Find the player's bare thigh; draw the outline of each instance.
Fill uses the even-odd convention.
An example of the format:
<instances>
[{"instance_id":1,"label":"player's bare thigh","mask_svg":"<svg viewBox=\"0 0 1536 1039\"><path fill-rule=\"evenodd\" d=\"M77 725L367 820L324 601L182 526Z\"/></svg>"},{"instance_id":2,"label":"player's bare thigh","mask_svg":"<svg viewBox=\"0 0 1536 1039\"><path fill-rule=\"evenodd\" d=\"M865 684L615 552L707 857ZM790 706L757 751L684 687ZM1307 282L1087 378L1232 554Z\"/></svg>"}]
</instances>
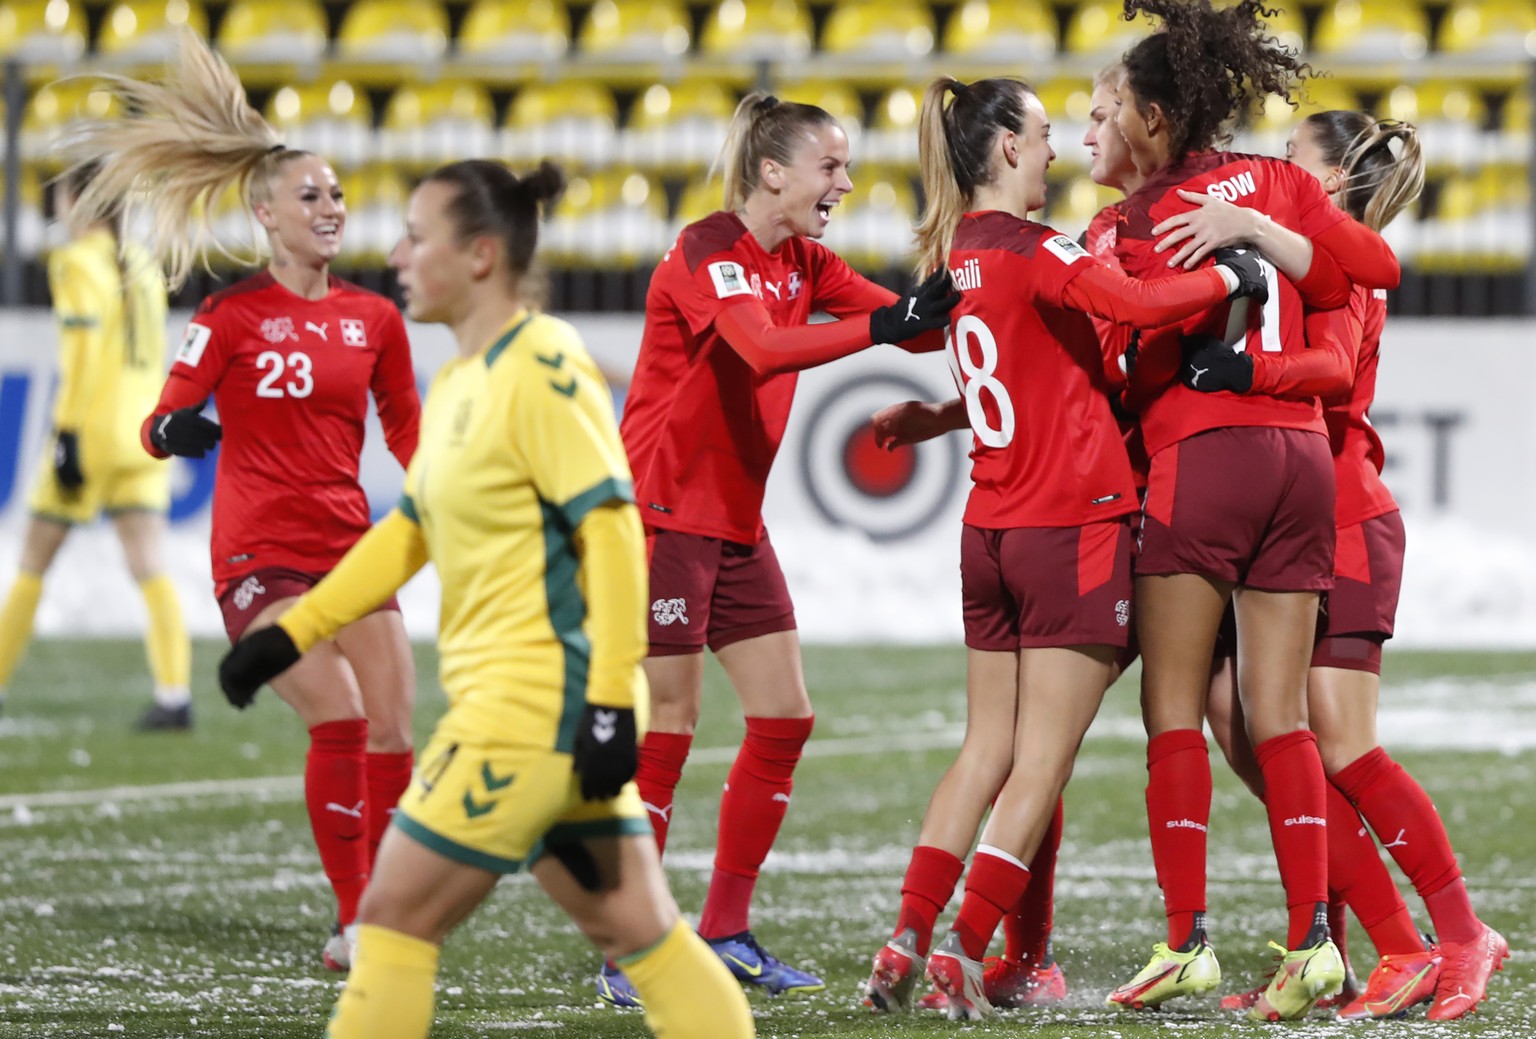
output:
<instances>
[{"instance_id":1,"label":"player's bare thigh","mask_svg":"<svg viewBox=\"0 0 1536 1039\"><path fill-rule=\"evenodd\" d=\"M1138 576L1135 586L1135 619L1143 664L1141 695L1144 721L1149 738L1174 730L1202 728L1209 683L1209 669L1222 614L1232 593L1232 584L1193 573Z\"/></svg>"},{"instance_id":2,"label":"player's bare thigh","mask_svg":"<svg viewBox=\"0 0 1536 1039\"><path fill-rule=\"evenodd\" d=\"M924 815L917 844L941 848L961 857L969 850L983 816L1012 770L1018 694L1018 653L967 649L967 715L965 736L961 748L937 785Z\"/></svg>"},{"instance_id":3,"label":"player's bare thigh","mask_svg":"<svg viewBox=\"0 0 1536 1039\"><path fill-rule=\"evenodd\" d=\"M490 894L501 875L451 859L421 844L393 826L386 831L365 892L359 907L358 922L391 930L439 945Z\"/></svg>"},{"instance_id":4,"label":"player's bare thigh","mask_svg":"<svg viewBox=\"0 0 1536 1039\"><path fill-rule=\"evenodd\" d=\"M734 687L746 717L801 718L810 717L813 711L805 684L801 659L801 649L797 630L792 628L749 638L723 647L715 653Z\"/></svg>"},{"instance_id":5,"label":"player's bare thigh","mask_svg":"<svg viewBox=\"0 0 1536 1039\"><path fill-rule=\"evenodd\" d=\"M335 641L356 679L368 724L368 751L378 753L404 753L412 748L412 719L416 689L414 659L401 614L394 610L378 610L348 625L337 634Z\"/></svg>"},{"instance_id":6,"label":"player's bare thigh","mask_svg":"<svg viewBox=\"0 0 1536 1039\"><path fill-rule=\"evenodd\" d=\"M1255 748L1270 739L1308 728L1307 692L1308 674L1315 640L1319 597L1317 592L1270 592L1241 587L1234 595L1238 640L1238 694L1242 702L1249 737Z\"/></svg>"},{"instance_id":7,"label":"player's bare thigh","mask_svg":"<svg viewBox=\"0 0 1536 1039\"><path fill-rule=\"evenodd\" d=\"M650 731L679 734L692 734L697 724L701 710L703 675L703 653L702 648L698 652L646 657L642 663L650 691L651 711Z\"/></svg>"},{"instance_id":8,"label":"player's bare thigh","mask_svg":"<svg viewBox=\"0 0 1536 1039\"><path fill-rule=\"evenodd\" d=\"M20 572L41 576L46 573L71 530L70 525L33 515L28 522L18 565Z\"/></svg>"},{"instance_id":9,"label":"player's bare thigh","mask_svg":"<svg viewBox=\"0 0 1536 1039\"><path fill-rule=\"evenodd\" d=\"M148 510L119 512L112 517L114 529L123 549L128 568L135 581L142 583L160 575L164 569L163 550L166 528L166 517L162 513Z\"/></svg>"},{"instance_id":10,"label":"player's bare thigh","mask_svg":"<svg viewBox=\"0 0 1536 1039\"><path fill-rule=\"evenodd\" d=\"M600 881L596 892L583 887L554 855L545 854L533 864L532 873L547 893L561 907L587 938L610 958L624 957L654 945L666 935L680 915L666 882L654 838L645 834L617 837L595 838L582 842L596 863Z\"/></svg>"},{"instance_id":11,"label":"player's bare thigh","mask_svg":"<svg viewBox=\"0 0 1536 1039\"><path fill-rule=\"evenodd\" d=\"M1308 679L1308 708L1310 725L1318 737L1319 752L1326 772L1330 777L1376 747L1378 741L1376 725L1380 686L1380 677L1373 672L1329 667L1312 667Z\"/></svg>"},{"instance_id":12,"label":"player's bare thigh","mask_svg":"<svg viewBox=\"0 0 1536 1039\"><path fill-rule=\"evenodd\" d=\"M337 644L332 641L323 641L314 646L291 668L271 683L273 690L298 713L306 728L334 721L350 720L365 717L362 697L353 670ZM247 627L247 633L269 626L296 601L297 596L275 600L260 611Z\"/></svg>"}]
</instances>

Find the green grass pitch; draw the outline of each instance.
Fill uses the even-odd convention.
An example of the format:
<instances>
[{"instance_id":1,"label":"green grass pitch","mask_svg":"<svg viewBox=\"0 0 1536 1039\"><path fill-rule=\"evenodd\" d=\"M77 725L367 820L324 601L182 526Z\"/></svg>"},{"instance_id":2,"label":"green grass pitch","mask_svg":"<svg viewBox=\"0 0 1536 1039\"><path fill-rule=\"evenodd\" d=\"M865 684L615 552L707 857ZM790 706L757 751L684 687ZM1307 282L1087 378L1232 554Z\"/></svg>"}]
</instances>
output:
<instances>
[{"instance_id":1,"label":"green grass pitch","mask_svg":"<svg viewBox=\"0 0 1536 1039\"><path fill-rule=\"evenodd\" d=\"M211 693L216 644L197 645L198 728L190 734L139 735L129 730L148 693L137 643L56 641L37 644L16 679L0 725L0 1037L318 1037L341 984L318 960L332 912L299 795L304 738L298 720L267 692L243 715ZM1221 1016L1210 1001L1131 1016L1104 1008L1104 993L1141 966L1162 929L1143 811L1144 758L1133 683L1125 680L1109 693L1067 793L1067 825L1057 889L1056 950L1070 981L1069 1003L1049 1010L1013 1011L967 1032L1069 1037L1217 1036L1273 1028L1290 1035L1447 1035L1530 1039L1536 1035L1536 920L1530 910L1536 875L1536 654L1387 654L1386 742L1434 795L1459 851L1480 912L1507 936L1515 952L1477 1016L1448 1026L1427 1025L1420 1007L1406 1021L1350 1026L1321 1016L1285 1026L1254 1026ZM947 1036L957 1029L936 1015L873 1018L855 994L894 916L901 874L929 793L956 746L963 718L963 648L810 648L805 666L819 718L784 830L760 885L754 925L767 947L827 978L828 991L815 997L752 998L760 1036ZM439 979L436 1038L554 1033L574 1037L641 1037L642 1018L597 1007L591 989L597 958L526 878L511 878L448 944ZM1211 920L1228 992L1254 983L1269 962L1264 941L1284 933L1282 896L1260 808L1218 764L1211 837ZM740 713L716 669L711 669L703 724L679 796L667 866L684 911L698 912L709 868L718 794L741 731ZM441 709L430 650L421 649L421 736ZM1357 966L1375 962L1357 925L1349 938Z\"/></svg>"}]
</instances>

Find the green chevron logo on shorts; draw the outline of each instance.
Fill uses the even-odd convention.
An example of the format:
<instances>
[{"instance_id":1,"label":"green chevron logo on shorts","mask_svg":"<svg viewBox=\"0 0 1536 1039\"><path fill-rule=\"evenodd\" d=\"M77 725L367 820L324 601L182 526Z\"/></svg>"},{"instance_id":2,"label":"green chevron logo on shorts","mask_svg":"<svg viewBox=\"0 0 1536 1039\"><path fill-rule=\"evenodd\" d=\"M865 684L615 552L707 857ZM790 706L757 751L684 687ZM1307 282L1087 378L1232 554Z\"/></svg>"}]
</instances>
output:
<instances>
[{"instance_id":1,"label":"green chevron logo on shorts","mask_svg":"<svg viewBox=\"0 0 1536 1039\"><path fill-rule=\"evenodd\" d=\"M513 783L516 778L516 773L509 774L503 778L496 777L492 771L489 762L484 762L481 771L483 781L487 790L493 792L501 790Z\"/></svg>"},{"instance_id":2,"label":"green chevron logo on shorts","mask_svg":"<svg viewBox=\"0 0 1536 1039\"><path fill-rule=\"evenodd\" d=\"M462 802L467 817L471 819L483 816L495 809L497 801L493 800L483 805L475 801L472 794L466 791Z\"/></svg>"}]
</instances>

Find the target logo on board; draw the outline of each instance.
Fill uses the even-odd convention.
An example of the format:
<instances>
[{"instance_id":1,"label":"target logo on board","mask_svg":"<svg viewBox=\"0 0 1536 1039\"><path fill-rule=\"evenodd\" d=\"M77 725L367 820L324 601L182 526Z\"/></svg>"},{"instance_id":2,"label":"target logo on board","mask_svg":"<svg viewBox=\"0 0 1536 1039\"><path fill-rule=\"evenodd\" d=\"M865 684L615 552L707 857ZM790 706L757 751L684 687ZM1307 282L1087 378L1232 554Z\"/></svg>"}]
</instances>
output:
<instances>
[{"instance_id":1,"label":"target logo on board","mask_svg":"<svg viewBox=\"0 0 1536 1039\"><path fill-rule=\"evenodd\" d=\"M800 444L800 473L807 496L817 511L830 524L857 528L876 541L898 541L925 531L961 493L963 447L960 438L947 436L917 446L884 451L875 442L870 416L879 409L903 400L933 400L931 387L899 375L868 374L836 383L816 401L808 414Z\"/></svg>"}]
</instances>

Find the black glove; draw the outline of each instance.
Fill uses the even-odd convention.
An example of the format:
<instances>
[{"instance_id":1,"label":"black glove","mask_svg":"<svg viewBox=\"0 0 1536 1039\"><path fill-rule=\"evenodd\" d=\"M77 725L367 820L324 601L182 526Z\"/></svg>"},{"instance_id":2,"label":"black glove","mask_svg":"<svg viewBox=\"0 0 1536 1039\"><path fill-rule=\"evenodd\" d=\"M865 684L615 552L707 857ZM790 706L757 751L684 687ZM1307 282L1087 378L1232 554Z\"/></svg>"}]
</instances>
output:
<instances>
[{"instance_id":1,"label":"black glove","mask_svg":"<svg viewBox=\"0 0 1536 1039\"><path fill-rule=\"evenodd\" d=\"M598 706L588 703L578 723L573 752L573 767L580 780L580 792L585 801L609 800L618 795L623 786L635 776L637 769L637 728L633 709Z\"/></svg>"},{"instance_id":2,"label":"black glove","mask_svg":"<svg viewBox=\"0 0 1536 1039\"><path fill-rule=\"evenodd\" d=\"M1225 267L1236 275L1239 283L1237 288L1229 293L1228 300L1246 296L1262 306L1268 299L1269 287L1257 253L1245 249L1226 247L1214 252L1215 265Z\"/></svg>"},{"instance_id":3,"label":"black glove","mask_svg":"<svg viewBox=\"0 0 1536 1039\"><path fill-rule=\"evenodd\" d=\"M925 332L947 326L949 312L958 304L960 297L953 287L947 270L941 268L914 290L889 306L880 308L871 313L869 318L870 336L872 343L898 344L917 337Z\"/></svg>"},{"instance_id":4,"label":"black glove","mask_svg":"<svg viewBox=\"0 0 1536 1039\"><path fill-rule=\"evenodd\" d=\"M1208 336L1187 338L1183 340L1184 360L1180 373L1181 381L1190 388L1202 392L1230 391L1241 394L1249 392L1253 384L1254 366L1251 356L1245 352L1238 352L1220 339Z\"/></svg>"},{"instance_id":5,"label":"black glove","mask_svg":"<svg viewBox=\"0 0 1536 1039\"><path fill-rule=\"evenodd\" d=\"M77 491L84 485L84 477L80 464L78 436L74 431L60 430L56 435L54 454L54 469L59 486L68 493Z\"/></svg>"},{"instance_id":6,"label":"black glove","mask_svg":"<svg viewBox=\"0 0 1536 1039\"><path fill-rule=\"evenodd\" d=\"M249 633L233 646L219 664L219 684L231 705L242 710L252 702L259 688L297 663L302 655L287 632L276 624Z\"/></svg>"},{"instance_id":7,"label":"black glove","mask_svg":"<svg viewBox=\"0 0 1536 1039\"><path fill-rule=\"evenodd\" d=\"M181 409L153 419L150 429L150 440L157 449L167 454L193 458L202 458L218 443L222 435L222 429L219 424L200 414L202 405Z\"/></svg>"}]
</instances>

